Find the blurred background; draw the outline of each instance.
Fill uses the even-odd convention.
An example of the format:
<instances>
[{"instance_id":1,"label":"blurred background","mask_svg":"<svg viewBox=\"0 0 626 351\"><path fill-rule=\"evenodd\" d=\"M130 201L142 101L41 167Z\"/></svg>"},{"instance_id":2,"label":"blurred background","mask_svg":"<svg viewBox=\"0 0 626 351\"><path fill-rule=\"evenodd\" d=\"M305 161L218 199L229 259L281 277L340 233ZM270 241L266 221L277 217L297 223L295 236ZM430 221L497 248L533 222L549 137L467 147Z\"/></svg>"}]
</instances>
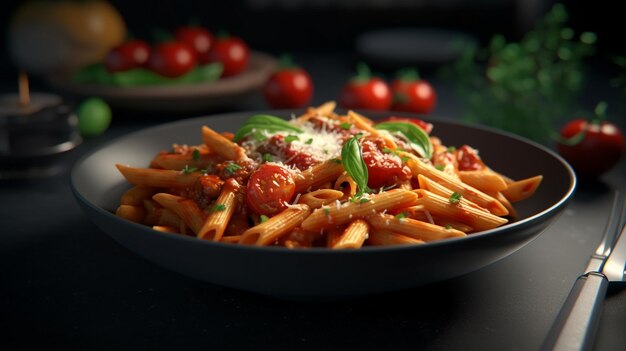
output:
<instances>
[{"instance_id":1,"label":"blurred background","mask_svg":"<svg viewBox=\"0 0 626 351\"><path fill-rule=\"evenodd\" d=\"M299 64L310 73L315 85L313 104L337 99L342 86L353 74L356 62L365 62L377 73L388 79L400 68L410 65L416 68L424 78L431 82L438 93L439 101L433 113L444 116L468 115L470 119L507 129L509 125L499 120L476 117L502 107L485 104L499 92L487 91L486 84L496 82L513 96L537 90L539 85L550 81L559 83L547 87L548 95L524 97L516 103L523 108L533 103L539 110L533 114L548 114L556 127L583 110L590 111L601 100L611 100L609 111L618 119L624 115L625 47L618 28L622 14L615 1L560 1L567 13L563 23L558 23L552 34L548 31L536 33L535 40L550 42L549 35L565 37L564 27L571 32L566 40L552 49L556 59L568 63L550 66L543 82L524 81L520 72L529 57L514 53L523 44L507 48L504 44L519 42L542 21L556 2L549 0L450 0L433 1L415 0L274 0L192 1L133 1L109 0L123 18L128 33L137 38L153 40L155 29L172 31L182 25L194 22L214 32L225 31L243 38L252 49L277 57L289 52ZM0 18L4 31L0 43L4 49L0 51L0 92L15 92L19 63L12 58L8 45L12 14L24 1L4 0L1 5ZM257 109L268 107L259 93L240 103L222 108L181 112L178 117L196 116L221 111ZM509 56L515 56L504 74L496 69L493 74L477 73L476 68L505 62ZM34 73L30 77L32 90L48 90L47 80ZM593 43L585 48L578 48L580 34L587 32L594 33ZM467 44L471 44L483 51L476 51L468 59ZM519 133L539 140L546 137L532 135L521 129ZM558 100L558 106L543 108L544 103L548 104ZM497 49L493 39L497 34L500 39ZM479 66L469 66L469 61L478 61ZM481 74L483 81L473 85ZM514 82L527 82L522 88Z\"/></svg>"},{"instance_id":2,"label":"blurred background","mask_svg":"<svg viewBox=\"0 0 626 351\"><path fill-rule=\"evenodd\" d=\"M253 49L276 53L288 51L315 52L326 50L353 51L359 35L371 30L402 27L419 28L443 28L461 31L474 37L485 45L494 34L500 33L510 40L519 40L546 13L555 2L551 0L455 0L430 1L422 0L242 0L220 1L135 1L109 0L111 4L121 13L131 34L136 37L150 39L154 28L172 30L181 25L196 21L214 31L225 30L244 38ZM617 2L605 0L601 1L560 1L567 6L569 14L568 25L577 31L592 31L598 34L598 56L626 53L617 27L621 19ZM16 68L6 49L7 33L11 17L17 7L26 1L2 0L0 15L3 32L0 42L5 49L1 50L0 65L3 81L15 76Z\"/></svg>"}]
</instances>

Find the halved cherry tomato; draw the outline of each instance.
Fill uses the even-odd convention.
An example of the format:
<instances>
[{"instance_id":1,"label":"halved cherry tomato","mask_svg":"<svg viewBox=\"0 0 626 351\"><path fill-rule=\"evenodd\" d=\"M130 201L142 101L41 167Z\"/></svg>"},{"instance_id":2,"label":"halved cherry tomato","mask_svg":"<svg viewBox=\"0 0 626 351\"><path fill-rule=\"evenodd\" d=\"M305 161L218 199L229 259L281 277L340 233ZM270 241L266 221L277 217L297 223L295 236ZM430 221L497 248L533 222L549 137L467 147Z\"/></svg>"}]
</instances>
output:
<instances>
[{"instance_id":1,"label":"halved cherry tomato","mask_svg":"<svg viewBox=\"0 0 626 351\"><path fill-rule=\"evenodd\" d=\"M616 125L607 121L591 122L581 118L572 120L563 127L560 132L562 138L567 139L583 138L577 142L570 146L560 143L557 146L559 152L572 166L580 175L591 177L600 175L606 172L615 166L621 158L624 151L624 135Z\"/></svg>"},{"instance_id":2,"label":"halved cherry tomato","mask_svg":"<svg viewBox=\"0 0 626 351\"><path fill-rule=\"evenodd\" d=\"M302 68L293 64L288 58L284 58L277 71L273 73L264 85L263 92L266 102L273 108L298 108L306 106L310 103L313 93L313 83L309 74Z\"/></svg>"},{"instance_id":3,"label":"halved cherry tomato","mask_svg":"<svg viewBox=\"0 0 626 351\"><path fill-rule=\"evenodd\" d=\"M393 96L392 110L411 112L415 113L428 114L435 108L437 99L435 90L430 83L425 80L419 78L416 70L406 70L397 78L391 83L391 88Z\"/></svg>"},{"instance_id":4,"label":"halved cherry tomato","mask_svg":"<svg viewBox=\"0 0 626 351\"><path fill-rule=\"evenodd\" d=\"M264 215L271 216L285 209L295 192L295 183L289 170L276 164L268 163L264 163L255 171L251 175L247 184L246 199L246 203L253 212L259 215Z\"/></svg>"},{"instance_id":5,"label":"halved cherry tomato","mask_svg":"<svg viewBox=\"0 0 626 351\"><path fill-rule=\"evenodd\" d=\"M150 54L150 47L144 40L129 40L111 49L105 58L104 63L105 68L110 72L120 72L144 66L148 61Z\"/></svg>"},{"instance_id":6,"label":"halved cherry tomato","mask_svg":"<svg viewBox=\"0 0 626 351\"><path fill-rule=\"evenodd\" d=\"M387 122L407 122L415 124L427 133L428 133L429 135L433 128L433 125L420 119L416 118L410 118L395 116L391 116L382 119L378 121L378 123Z\"/></svg>"},{"instance_id":7,"label":"halved cherry tomato","mask_svg":"<svg viewBox=\"0 0 626 351\"><path fill-rule=\"evenodd\" d=\"M209 59L208 54L213 46L215 39L213 34L205 28L198 26L184 26L178 28L173 34L178 41L186 43L193 48L196 53L199 64L207 64Z\"/></svg>"},{"instance_id":8,"label":"halved cherry tomato","mask_svg":"<svg viewBox=\"0 0 626 351\"><path fill-rule=\"evenodd\" d=\"M197 57L195 52L188 44L177 41L169 41L157 45L153 50L150 56L148 63L149 68L155 72L166 77L178 77L192 70L197 65Z\"/></svg>"},{"instance_id":9,"label":"halved cherry tomato","mask_svg":"<svg viewBox=\"0 0 626 351\"><path fill-rule=\"evenodd\" d=\"M225 36L217 38L212 48L209 52L207 62L220 62L223 66L223 71L222 76L226 77L235 75L245 70L248 64L250 54L250 50L246 42L240 38L235 36Z\"/></svg>"},{"instance_id":10,"label":"halved cherry tomato","mask_svg":"<svg viewBox=\"0 0 626 351\"><path fill-rule=\"evenodd\" d=\"M381 138L369 138L362 141L362 156L368 171L368 187L375 189L397 183L411 178L411 171L407 166L403 165L400 157L392 154L381 151L386 148L385 141Z\"/></svg>"},{"instance_id":11,"label":"halved cherry tomato","mask_svg":"<svg viewBox=\"0 0 626 351\"><path fill-rule=\"evenodd\" d=\"M346 109L359 109L382 110L387 110L391 106L392 100L391 90L385 81L379 78L371 76L369 68L363 64L357 65L357 76L349 80L343 87L340 93L339 101L341 106Z\"/></svg>"}]
</instances>

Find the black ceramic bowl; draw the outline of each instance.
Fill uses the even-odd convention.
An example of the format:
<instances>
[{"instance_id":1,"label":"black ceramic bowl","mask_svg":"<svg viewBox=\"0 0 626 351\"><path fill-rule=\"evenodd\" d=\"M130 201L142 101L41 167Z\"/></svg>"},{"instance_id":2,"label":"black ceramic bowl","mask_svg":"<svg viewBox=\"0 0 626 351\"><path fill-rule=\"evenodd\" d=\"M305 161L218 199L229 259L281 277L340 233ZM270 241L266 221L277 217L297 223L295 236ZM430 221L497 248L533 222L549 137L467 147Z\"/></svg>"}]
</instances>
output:
<instances>
[{"instance_id":1,"label":"black ceramic bowl","mask_svg":"<svg viewBox=\"0 0 626 351\"><path fill-rule=\"evenodd\" d=\"M297 298L310 298L339 297L390 292L456 277L482 268L515 252L540 234L564 208L575 188L576 178L570 166L560 157L546 148L521 138L490 129L474 127L448 120L423 118L434 124L433 135L439 136L446 145L470 144L479 149L483 160L494 169L516 179L542 174L545 178L533 198L515 204L520 216L515 221L498 228L460 238L450 239L415 246L367 247L357 250L331 250L320 248L301 250L293 250L277 247L256 247L212 242L154 231L150 228L118 218L113 213L123 192L130 187L113 164L119 163L145 167L158 151L170 148L173 143L201 144L201 125L207 125L218 131L235 131L253 112L218 115L180 121L143 130L120 138L85 156L76 163L71 174L71 185L75 196L89 218L105 232L121 244L152 262L185 275L224 286L275 296ZM292 111L264 111L278 116L289 117ZM370 118L385 117L381 114L364 112Z\"/></svg>"}]
</instances>

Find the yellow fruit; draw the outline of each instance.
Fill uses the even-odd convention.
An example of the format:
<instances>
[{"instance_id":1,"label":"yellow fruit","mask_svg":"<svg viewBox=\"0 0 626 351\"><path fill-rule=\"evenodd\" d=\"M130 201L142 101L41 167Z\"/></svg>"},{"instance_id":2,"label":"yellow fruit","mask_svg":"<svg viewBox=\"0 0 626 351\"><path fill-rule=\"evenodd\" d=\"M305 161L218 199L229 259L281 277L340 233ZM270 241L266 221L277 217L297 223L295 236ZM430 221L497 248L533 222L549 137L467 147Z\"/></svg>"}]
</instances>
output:
<instances>
[{"instance_id":1,"label":"yellow fruit","mask_svg":"<svg viewBox=\"0 0 626 351\"><path fill-rule=\"evenodd\" d=\"M122 42L126 36L126 25L120 13L109 3L103 0L75 1L68 0L49 2L30 0L21 5L15 12L9 25L8 48L12 58L17 66L30 74L52 76L70 74L74 71L86 65L101 61L111 48Z\"/></svg>"}]
</instances>

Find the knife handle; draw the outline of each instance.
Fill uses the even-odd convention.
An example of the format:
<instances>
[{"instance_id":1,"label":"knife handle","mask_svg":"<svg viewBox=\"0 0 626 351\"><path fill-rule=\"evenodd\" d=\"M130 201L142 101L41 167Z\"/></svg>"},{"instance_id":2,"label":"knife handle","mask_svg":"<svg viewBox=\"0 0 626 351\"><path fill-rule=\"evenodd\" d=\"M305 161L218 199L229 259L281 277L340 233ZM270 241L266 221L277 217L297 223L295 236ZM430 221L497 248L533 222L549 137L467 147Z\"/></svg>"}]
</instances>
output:
<instances>
[{"instance_id":1,"label":"knife handle","mask_svg":"<svg viewBox=\"0 0 626 351\"><path fill-rule=\"evenodd\" d=\"M603 304L601 303L605 297L608 284L608 280L603 274L596 272L589 272L579 277L576 281L542 347L542 350L590 350L593 344L599 322Z\"/></svg>"}]
</instances>

